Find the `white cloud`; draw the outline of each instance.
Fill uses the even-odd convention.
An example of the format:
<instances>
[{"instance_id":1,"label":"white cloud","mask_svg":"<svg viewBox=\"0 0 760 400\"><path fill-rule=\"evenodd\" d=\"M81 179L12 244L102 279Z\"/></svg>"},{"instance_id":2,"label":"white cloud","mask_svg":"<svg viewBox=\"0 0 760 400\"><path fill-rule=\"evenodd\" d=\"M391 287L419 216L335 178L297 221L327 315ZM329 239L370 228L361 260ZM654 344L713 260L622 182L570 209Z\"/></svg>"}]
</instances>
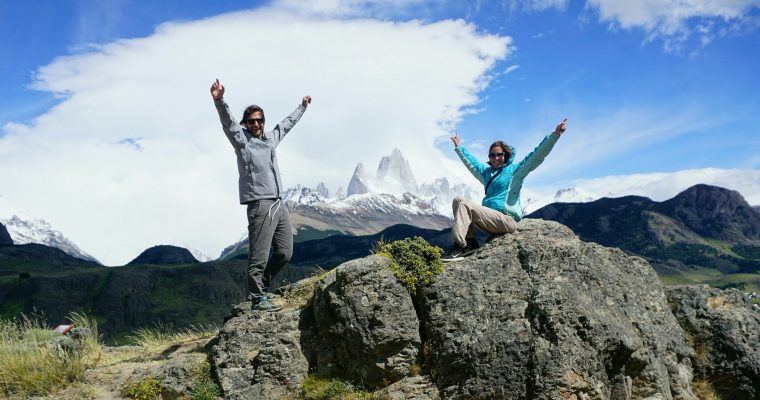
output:
<instances>
[{"instance_id":1,"label":"white cloud","mask_svg":"<svg viewBox=\"0 0 760 400\"><path fill-rule=\"evenodd\" d=\"M0 179L5 200L21 206L36 218L45 219L89 253L111 266L126 263L146 248L158 244L174 244L216 255L245 230L244 208L237 204L237 172L234 153L222 132L207 88L216 77L227 86L226 98L236 115L251 102L264 106L269 127L292 111L305 93L315 98L305 116L277 150L285 187L326 181L331 190L346 186L356 162L378 159L395 147L402 148L420 182L443 176L466 176L457 160L435 150L433 143L478 103L480 91L487 85L492 67L509 54L510 38L480 33L475 27L460 20L446 20L434 23L319 18L271 8L224 15L195 22L162 24L152 36L104 44L91 53L61 57L39 70L33 87L59 95L62 102L27 125L7 124L0 140Z\"/></svg>"},{"instance_id":2,"label":"white cloud","mask_svg":"<svg viewBox=\"0 0 760 400\"><path fill-rule=\"evenodd\" d=\"M504 72L505 74L509 74L513 72L519 68L519 65L514 64L506 68Z\"/></svg>"},{"instance_id":3,"label":"white cloud","mask_svg":"<svg viewBox=\"0 0 760 400\"><path fill-rule=\"evenodd\" d=\"M327 18L334 17L386 17L390 15L398 15L416 5L423 5L432 6L436 3L443 4L444 1L431 2L428 4L423 0L322 0L312 1L290 0L276 0L273 5L276 8L292 13L312 17L323 17Z\"/></svg>"},{"instance_id":4,"label":"white cloud","mask_svg":"<svg viewBox=\"0 0 760 400\"><path fill-rule=\"evenodd\" d=\"M714 31L712 24L716 21L729 21L745 26L745 21L751 20L750 11L760 6L760 0L653 0L631 1L607 0L587 0L586 7L598 11L600 19L625 29L641 29L646 32L648 36L647 40L658 38L663 39L666 50L676 50L695 30L700 36L700 41L704 45L710 42ZM689 21L697 21L698 27L689 27Z\"/></svg>"}]
</instances>

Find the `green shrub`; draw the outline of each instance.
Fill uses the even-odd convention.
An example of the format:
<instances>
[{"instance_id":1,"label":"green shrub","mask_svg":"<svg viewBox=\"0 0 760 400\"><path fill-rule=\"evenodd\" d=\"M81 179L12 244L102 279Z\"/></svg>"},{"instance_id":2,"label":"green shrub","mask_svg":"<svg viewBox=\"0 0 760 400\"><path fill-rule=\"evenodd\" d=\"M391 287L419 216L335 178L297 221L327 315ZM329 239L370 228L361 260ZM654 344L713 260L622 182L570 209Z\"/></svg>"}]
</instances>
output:
<instances>
[{"instance_id":1,"label":"green shrub","mask_svg":"<svg viewBox=\"0 0 760 400\"><path fill-rule=\"evenodd\" d=\"M191 398L193 400L213 400L220 396L221 396L221 391L218 385L214 381L211 376L211 370L209 362L205 362L193 372L193 378L194 384L192 389Z\"/></svg>"},{"instance_id":2,"label":"green shrub","mask_svg":"<svg viewBox=\"0 0 760 400\"><path fill-rule=\"evenodd\" d=\"M438 247L432 245L420 237L414 237L387 243L380 240L375 246L374 250L375 254L388 258L391 262L390 268L398 280L414 295L419 287L430 283L435 276L443 271L442 250Z\"/></svg>"},{"instance_id":3,"label":"green shrub","mask_svg":"<svg viewBox=\"0 0 760 400\"><path fill-rule=\"evenodd\" d=\"M307 376L303 383L303 400L331 400L344 399L350 397L356 398L358 394L364 394L362 390L349 382L334 378L324 378L312 376Z\"/></svg>"},{"instance_id":4,"label":"green shrub","mask_svg":"<svg viewBox=\"0 0 760 400\"><path fill-rule=\"evenodd\" d=\"M122 396L136 400L153 400L160 395L163 388L161 382L151 376L136 382L129 383L122 389Z\"/></svg>"}]
</instances>

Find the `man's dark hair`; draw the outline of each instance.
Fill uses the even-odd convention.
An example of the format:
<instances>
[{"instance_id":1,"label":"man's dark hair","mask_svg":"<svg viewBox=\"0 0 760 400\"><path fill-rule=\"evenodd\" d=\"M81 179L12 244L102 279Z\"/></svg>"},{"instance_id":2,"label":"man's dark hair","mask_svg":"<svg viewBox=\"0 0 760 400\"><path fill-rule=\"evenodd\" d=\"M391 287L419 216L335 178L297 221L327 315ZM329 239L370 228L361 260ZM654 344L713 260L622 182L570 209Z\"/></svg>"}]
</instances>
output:
<instances>
[{"instance_id":1,"label":"man's dark hair","mask_svg":"<svg viewBox=\"0 0 760 400\"><path fill-rule=\"evenodd\" d=\"M256 105L250 105L244 110L243 117L240 123L243 124L248 117L255 112L261 112L262 118L266 119L265 118L263 109L260 106Z\"/></svg>"},{"instance_id":2,"label":"man's dark hair","mask_svg":"<svg viewBox=\"0 0 760 400\"><path fill-rule=\"evenodd\" d=\"M504 159L504 165L508 164L510 157L511 159L512 151L510 147L509 147L507 143L499 140L491 144L489 148L489 154L494 147L498 147L502 149L502 150L505 154ZM487 164L491 165L490 159Z\"/></svg>"}]
</instances>

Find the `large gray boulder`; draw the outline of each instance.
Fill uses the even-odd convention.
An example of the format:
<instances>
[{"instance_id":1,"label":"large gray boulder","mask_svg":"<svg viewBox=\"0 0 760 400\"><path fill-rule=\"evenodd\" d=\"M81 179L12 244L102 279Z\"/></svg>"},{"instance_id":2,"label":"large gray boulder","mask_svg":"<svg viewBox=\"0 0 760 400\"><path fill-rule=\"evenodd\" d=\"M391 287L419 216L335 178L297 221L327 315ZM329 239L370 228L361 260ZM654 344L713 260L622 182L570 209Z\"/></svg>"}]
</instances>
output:
<instances>
[{"instance_id":1,"label":"large gray boulder","mask_svg":"<svg viewBox=\"0 0 760 400\"><path fill-rule=\"evenodd\" d=\"M245 400L287 398L298 392L302 383L308 372L308 363L300 348L301 332L299 325L301 310L297 308L285 308L280 312L252 312L250 302L244 302L234 308L232 316L222 326L211 351L210 358L225 399L234 400Z\"/></svg>"},{"instance_id":2,"label":"large gray boulder","mask_svg":"<svg viewBox=\"0 0 760 400\"><path fill-rule=\"evenodd\" d=\"M721 290L702 285L672 287L668 288L668 296L673 312L693 342L695 375L698 379L708 381L724 399L760 399L760 314L752 306L742 293L734 289Z\"/></svg>"},{"instance_id":3,"label":"large gray boulder","mask_svg":"<svg viewBox=\"0 0 760 400\"><path fill-rule=\"evenodd\" d=\"M350 379L365 385L383 398L452 399L696 399L691 390L691 351L680 326L670 310L662 286L652 268L641 258L629 256L619 250L581 241L567 227L552 221L522 220L518 233L495 238L463 261L449 263L432 285L420 289L414 299L393 277L384 258L372 256L347 262L311 283L288 287L284 296L276 301L286 305L282 312L251 313L244 302L222 328L210 358L227 399L242 399L299 397L301 385L307 374ZM289 293L295 293L300 300L294 301Z\"/></svg>"},{"instance_id":4,"label":"large gray boulder","mask_svg":"<svg viewBox=\"0 0 760 400\"><path fill-rule=\"evenodd\" d=\"M550 221L525 220L519 224L519 233L494 239L477 253L460 262L450 263L434 284L422 290L419 302L430 371L444 398L513 399L555 399L559 398L598 399L695 399L690 389L691 373L689 350L682 331L670 310L661 284L652 268L643 259L628 256L619 250L580 241L566 226Z\"/></svg>"},{"instance_id":5,"label":"large gray boulder","mask_svg":"<svg viewBox=\"0 0 760 400\"><path fill-rule=\"evenodd\" d=\"M313 304L315 336L317 340L310 353L310 361L319 375L340 376L360 382L371 388L396 381L408 375L412 366L416 362L421 342L419 331L419 321L411 298L406 288L400 284L388 267L389 263L386 258L377 255L344 263L317 286Z\"/></svg>"}]
</instances>

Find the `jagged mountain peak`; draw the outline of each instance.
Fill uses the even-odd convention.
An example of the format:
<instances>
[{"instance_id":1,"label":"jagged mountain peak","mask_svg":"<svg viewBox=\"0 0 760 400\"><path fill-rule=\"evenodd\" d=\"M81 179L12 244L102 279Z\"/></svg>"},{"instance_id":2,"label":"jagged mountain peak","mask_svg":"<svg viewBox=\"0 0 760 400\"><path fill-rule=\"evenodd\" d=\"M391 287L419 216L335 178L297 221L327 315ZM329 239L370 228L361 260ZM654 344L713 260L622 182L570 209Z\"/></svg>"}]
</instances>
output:
<instances>
[{"instance_id":1,"label":"jagged mountain peak","mask_svg":"<svg viewBox=\"0 0 760 400\"><path fill-rule=\"evenodd\" d=\"M0 223L4 224L14 243L18 245L22 244L35 243L57 248L74 257L94 262L100 264L98 260L81 249L72 241L66 237L59 231L53 228L47 221L40 219L26 219L14 214L10 218L4 219L0 218Z\"/></svg>"},{"instance_id":2,"label":"jagged mountain peak","mask_svg":"<svg viewBox=\"0 0 760 400\"><path fill-rule=\"evenodd\" d=\"M328 198L322 194L324 193L318 189L314 189L300 185L296 185L295 187L287 189L283 197L283 202L287 204L289 209L292 210L299 205L310 205L327 202Z\"/></svg>"},{"instance_id":3,"label":"jagged mountain peak","mask_svg":"<svg viewBox=\"0 0 760 400\"><path fill-rule=\"evenodd\" d=\"M0 224L0 245L12 245L14 244L12 239L10 235L5 226L1 223Z\"/></svg>"},{"instance_id":4,"label":"jagged mountain peak","mask_svg":"<svg viewBox=\"0 0 760 400\"><path fill-rule=\"evenodd\" d=\"M403 156L399 149L394 148L391 155L383 157L379 163L376 175L377 180L399 186L405 191L412 192L416 192L417 188L417 183L410 166L408 162Z\"/></svg>"},{"instance_id":5,"label":"jagged mountain peak","mask_svg":"<svg viewBox=\"0 0 760 400\"><path fill-rule=\"evenodd\" d=\"M351 196L355 194L363 194L369 192L369 188L365 171L364 166L360 161L357 165L348 185L347 190L347 196Z\"/></svg>"}]
</instances>

